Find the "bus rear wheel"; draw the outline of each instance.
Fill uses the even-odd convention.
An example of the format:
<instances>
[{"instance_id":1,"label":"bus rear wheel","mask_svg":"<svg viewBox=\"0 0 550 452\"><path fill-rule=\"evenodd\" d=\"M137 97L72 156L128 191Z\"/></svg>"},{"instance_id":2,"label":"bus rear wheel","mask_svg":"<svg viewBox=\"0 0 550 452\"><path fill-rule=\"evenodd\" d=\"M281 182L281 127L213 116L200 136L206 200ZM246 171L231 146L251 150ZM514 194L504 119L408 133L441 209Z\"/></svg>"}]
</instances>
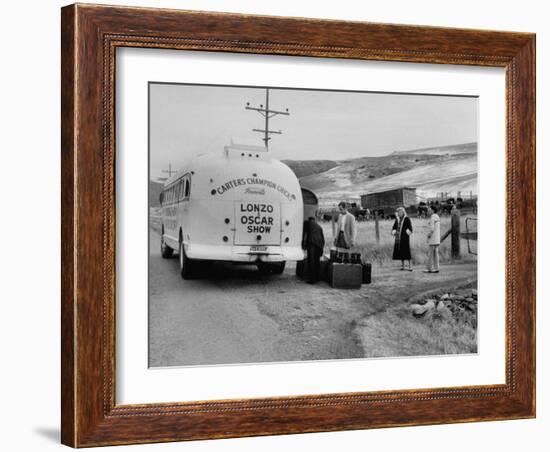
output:
<instances>
[{"instance_id":1,"label":"bus rear wheel","mask_svg":"<svg viewBox=\"0 0 550 452\"><path fill-rule=\"evenodd\" d=\"M185 251L183 242L180 239L179 246L179 258L180 274L183 279L188 279L192 278L193 274L193 261L187 257Z\"/></svg>"},{"instance_id":2,"label":"bus rear wheel","mask_svg":"<svg viewBox=\"0 0 550 452\"><path fill-rule=\"evenodd\" d=\"M282 274L285 268L286 261L281 261L283 262L272 262L268 263L264 262L258 262L258 269L261 273L266 275L270 274L274 274L278 275Z\"/></svg>"},{"instance_id":3,"label":"bus rear wheel","mask_svg":"<svg viewBox=\"0 0 550 452\"><path fill-rule=\"evenodd\" d=\"M162 258L167 259L171 258L173 254L174 250L166 244L165 240L163 235L161 235L161 254Z\"/></svg>"}]
</instances>

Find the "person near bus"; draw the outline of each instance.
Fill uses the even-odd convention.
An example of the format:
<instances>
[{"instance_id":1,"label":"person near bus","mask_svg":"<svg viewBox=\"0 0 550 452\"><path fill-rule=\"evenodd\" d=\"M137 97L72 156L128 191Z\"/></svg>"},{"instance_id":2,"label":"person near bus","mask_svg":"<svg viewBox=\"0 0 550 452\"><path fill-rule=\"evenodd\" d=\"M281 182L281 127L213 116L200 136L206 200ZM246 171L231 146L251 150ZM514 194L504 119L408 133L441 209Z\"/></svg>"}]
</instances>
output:
<instances>
[{"instance_id":1,"label":"person near bus","mask_svg":"<svg viewBox=\"0 0 550 452\"><path fill-rule=\"evenodd\" d=\"M429 224L429 231L427 237L427 241L429 249L428 254L428 268L424 271L427 273L439 273L439 251L441 235L440 234L440 219L437 213L439 208L435 205L430 205L428 209L428 215L430 215Z\"/></svg>"},{"instance_id":2,"label":"person near bus","mask_svg":"<svg viewBox=\"0 0 550 452\"><path fill-rule=\"evenodd\" d=\"M334 243L337 248L351 249L356 244L356 230L357 230L355 217L347 210L346 203L342 201L338 205L339 215L337 223L336 237Z\"/></svg>"},{"instance_id":3,"label":"person near bus","mask_svg":"<svg viewBox=\"0 0 550 452\"><path fill-rule=\"evenodd\" d=\"M408 261L408 271L413 271L411 261L410 236L413 231L411 220L407 215L404 207L399 207L396 212L396 218L392 228L392 234L395 238L392 260L401 260L401 266L400 270L405 270L405 261Z\"/></svg>"},{"instance_id":4,"label":"person near bus","mask_svg":"<svg viewBox=\"0 0 550 452\"><path fill-rule=\"evenodd\" d=\"M304 227L302 243L302 248L307 252L306 260L308 280L306 281L310 284L314 284L319 281L320 271L320 260L323 254L324 247L325 243L323 231L322 227L317 222L314 217L309 217L307 221L304 223Z\"/></svg>"}]
</instances>

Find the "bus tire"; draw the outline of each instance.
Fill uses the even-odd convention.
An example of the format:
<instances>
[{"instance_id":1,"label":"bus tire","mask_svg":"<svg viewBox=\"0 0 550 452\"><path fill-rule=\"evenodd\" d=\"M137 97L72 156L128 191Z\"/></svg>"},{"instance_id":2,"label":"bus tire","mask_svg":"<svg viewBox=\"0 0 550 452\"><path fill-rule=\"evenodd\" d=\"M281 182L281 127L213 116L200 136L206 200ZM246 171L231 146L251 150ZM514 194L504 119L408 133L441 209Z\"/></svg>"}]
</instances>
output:
<instances>
[{"instance_id":1,"label":"bus tire","mask_svg":"<svg viewBox=\"0 0 550 452\"><path fill-rule=\"evenodd\" d=\"M161 236L161 254L162 258L167 259L171 258L173 255L174 250L166 244L163 234Z\"/></svg>"},{"instance_id":2,"label":"bus tire","mask_svg":"<svg viewBox=\"0 0 550 452\"><path fill-rule=\"evenodd\" d=\"M267 275L271 272L270 271L268 264L260 261L257 264L258 271L263 275Z\"/></svg>"},{"instance_id":3,"label":"bus tire","mask_svg":"<svg viewBox=\"0 0 550 452\"><path fill-rule=\"evenodd\" d=\"M272 273L278 275L282 274L284 271L286 262L284 261L280 262L278 262L270 264L271 270Z\"/></svg>"},{"instance_id":4,"label":"bus tire","mask_svg":"<svg viewBox=\"0 0 550 452\"><path fill-rule=\"evenodd\" d=\"M279 275L283 273L285 266L286 262L284 261L282 262L274 262L270 263L262 262L258 262L257 266L261 274L267 275L271 274L275 274Z\"/></svg>"},{"instance_id":5,"label":"bus tire","mask_svg":"<svg viewBox=\"0 0 550 452\"><path fill-rule=\"evenodd\" d=\"M188 279L192 278L193 272L193 261L186 256L183 241L180 240L179 245L179 264L181 277L184 279Z\"/></svg>"}]
</instances>

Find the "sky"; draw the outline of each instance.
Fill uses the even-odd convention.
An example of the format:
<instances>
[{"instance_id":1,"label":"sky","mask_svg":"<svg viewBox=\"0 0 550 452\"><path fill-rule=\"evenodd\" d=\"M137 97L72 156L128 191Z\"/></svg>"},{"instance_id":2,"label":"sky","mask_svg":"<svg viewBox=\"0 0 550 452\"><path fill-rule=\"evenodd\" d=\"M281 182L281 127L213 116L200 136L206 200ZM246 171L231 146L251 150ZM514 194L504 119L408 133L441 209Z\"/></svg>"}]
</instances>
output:
<instances>
[{"instance_id":1,"label":"sky","mask_svg":"<svg viewBox=\"0 0 550 452\"><path fill-rule=\"evenodd\" d=\"M281 135L272 135L270 150L274 158L301 160L321 159L338 160L359 157L386 155L393 152L477 141L477 98L407 94L306 90L270 88L270 109L289 110L290 116L279 115L269 120L269 129L282 131ZM222 151L224 146L231 143L263 146L262 133L252 132L253 128L264 129L264 119L259 113L245 109L246 102L258 107L265 102L266 89L262 87L237 87L150 83L150 178L155 179L163 175L162 171L172 164L172 169L179 170L187 159L199 154Z\"/></svg>"}]
</instances>

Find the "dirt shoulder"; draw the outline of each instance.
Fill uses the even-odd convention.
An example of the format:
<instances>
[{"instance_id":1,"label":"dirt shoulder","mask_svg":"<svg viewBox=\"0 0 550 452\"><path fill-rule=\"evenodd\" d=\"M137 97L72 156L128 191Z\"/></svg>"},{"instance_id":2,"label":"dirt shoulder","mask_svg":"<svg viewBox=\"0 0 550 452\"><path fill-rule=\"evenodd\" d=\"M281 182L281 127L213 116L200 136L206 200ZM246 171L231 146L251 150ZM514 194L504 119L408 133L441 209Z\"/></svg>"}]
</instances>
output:
<instances>
[{"instance_id":1,"label":"dirt shoulder","mask_svg":"<svg viewBox=\"0 0 550 452\"><path fill-rule=\"evenodd\" d=\"M433 296L437 294L464 288L475 288L477 284L476 264L467 263L443 265L439 274L426 274L421 271L402 274L382 269L371 286L370 296L386 300L385 308L374 315L367 315L358 320L354 331L362 348L365 357L412 356L467 353L475 353L477 349L477 329L469 323L457 322L452 319L441 319L430 316L423 318L415 318L411 312L411 304Z\"/></svg>"}]
</instances>

